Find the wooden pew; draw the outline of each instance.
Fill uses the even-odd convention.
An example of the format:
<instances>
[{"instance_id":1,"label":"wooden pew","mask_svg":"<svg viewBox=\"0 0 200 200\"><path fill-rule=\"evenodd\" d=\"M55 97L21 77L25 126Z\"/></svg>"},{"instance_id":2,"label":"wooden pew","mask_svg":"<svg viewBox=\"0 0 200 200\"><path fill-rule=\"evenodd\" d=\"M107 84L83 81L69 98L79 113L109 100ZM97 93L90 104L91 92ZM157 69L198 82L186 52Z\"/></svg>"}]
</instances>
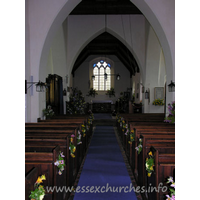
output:
<instances>
[{"instance_id":1,"label":"wooden pew","mask_svg":"<svg viewBox=\"0 0 200 200\"><path fill-rule=\"evenodd\" d=\"M134 149L139 145L138 140L141 134L146 134L153 135L151 134L158 135L175 135L174 129L169 130L164 128L160 128L156 129L152 127L152 128L139 129L135 130L135 141L129 144L130 137L129 136L127 137L126 146L127 149L126 152L129 162L132 168L133 172L135 171L135 166L137 166L137 151Z\"/></svg>"},{"instance_id":2,"label":"wooden pew","mask_svg":"<svg viewBox=\"0 0 200 200\"><path fill-rule=\"evenodd\" d=\"M147 186L151 184L152 188L158 188L159 184L162 183L163 185L161 186L167 186L166 184L166 180L169 176L173 176L175 168L175 154L171 153L160 153L157 149L152 146L150 150L153 152L155 160L155 170L151 177L147 177L146 175L146 179L145 183ZM160 200L164 198L164 197L167 193L167 191L158 190L160 191L158 192L154 191L149 193L147 193L147 199L150 200Z\"/></svg>"},{"instance_id":3,"label":"wooden pew","mask_svg":"<svg viewBox=\"0 0 200 200\"><path fill-rule=\"evenodd\" d=\"M89 126L90 127L87 131L86 134L86 138L87 144L88 144L91 138L93 130L93 126L92 124L88 124L89 118L88 119L82 118L73 118L67 119L63 118L65 119L60 118L62 119L57 119L41 120L37 120L40 122L37 124L43 124L43 125L47 124L52 125L71 125L71 127L73 123L73 125L77 125L79 128L79 130L81 130L81 126L84 125L85 125L85 127Z\"/></svg>"},{"instance_id":4,"label":"wooden pew","mask_svg":"<svg viewBox=\"0 0 200 200\"><path fill-rule=\"evenodd\" d=\"M165 139L166 136L161 137L152 139L147 138L147 136L145 139L145 135L143 135L141 136L142 140L142 150L138 156L137 154L137 166L135 166L135 173L137 173L137 175L135 175L139 178L137 180L139 185L141 186L145 184L144 173L145 175L145 163L146 157L152 146L156 146L157 149L162 153L175 153L175 142L174 138L169 138Z\"/></svg>"},{"instance_id":5,"label":"wooden pew","mask_svg":"<svg viewBox=\"0 0 200 200\"><path fill-rule=\"evenodd\" d=\"M25 200L30 200L29 195L30 197L31 191L34 191L34 185L37 180L38 176L39 176L38 172L38 168L37 167L33 167L25 176Z\"/></svg>"},{"instance_id":6,"label":"wooden pew","mask_svg":"<svg viewBox=\"0 0 200 200\"><path fill-rule=\"evenodd\" d=\"M138 135L139 135L141 131L146 130L148 133L148 130L151 130L152 133L153 129L157 131L159 129L165 130L165 132L169 132L169 134L172 132L174 132L174 127L172 126L173 127L169 126L166 126L166 124L162 125L164 124L160 124L150 125L152 126L147 125L143 124L145 125L136 126L135 124L133 127L131 123L130 126L129 131L134 130L135 137L136 139ZM126 130L125 129L122 133L122 139L125 152L127 152L128 144L128 142L130 138L125 135Z\"/></svg>"},{"instance_id":7,"label":"wooden pew","mask_svg":"<svg viewBox=\"0 0 200 200\"><path fill-rule=\"evenodd\" d=\"M126 128L124 129L123 126L125 126L126 123L126 126L127 127L131 130L142 128L145 128L146 126L146 129L149 128L155 127L153 128L160 127L164 127L164 128L168 127L170 129L175 129L175 125L173 124L166 123L162 122L149 122L151 121L145 122L142 121L138 122L126 122L124 119L124 125L121 124L121 127L119 128L118 129L119 132L123 141L124 144L125 142L125 135L124 133L126 132Z\"/></svg>"},{"instance_id":8,"label":"wooden pew","mask_svg":"<svg viewBox=\"0 0 200 200\"><path fill-rule=\"evenodd\" d=\"M74 143L78 142L77 141L77 130L80 129L82 124L85 124L87 118L83 117L76 118L76 117L72 119L65 119L43 120L38 123L26 123L25 126L26 147L31 145L35 145L35 147L39 145L47 146L50 145L62 145L60 146L63 152L68 152L68 153L64 154L68 156L66 156L66 162L69 169L65 171L67 171L67 178L68 184L65 185L70 185L72 186L75 180L77 174L78 168L80 165L82 161L84 155L83 152L85 153L87 145L86 142L86 137L84 138L82 137L83 144L78 146L75 144L77 148L75 154L76 158L73 158L69 155L69 139L72 134L76 135L75 136Z\"/></svg>"},{"instance_id":9,"label":"wooden pew","mask_svg":"<svg viewBox=\"0 0 200 200\"><path fill-rule=\"evenodd\" d=\"M38 169L38 173L42 175L44 173L46 177L46 181L44 183L44 187L49 186L61 186L67 184L63 181L65 180L62 175L58 175L58 171L57 166L54 165L54 163L57 159L60 151L60 147L58 146L43 146L31 147L26 146L25 159L25 173L26 173L32 169L33 167L37 167ZM63 199L63 194L61 193L56 193L56 191L48 193L45 195L45 199L50 199L54 200L59 199Z\"/></svg>"},{"instance_id":10,"label":"wooden pew","mask_svg":"<svg viewBox=\"0 0 200 200\"><path fill-rule=\"evenodd\" d=\"M152 135L146 134L148 135L143 134L139 137L142 138L143 146L144 149L146 146L145 147L146 143L148 143L150 139L151 141L152 139L152 143L154 142L153 140L162 140L160 141L165 140L169 140L169 142L175 142L175 135L160 135L159 133L156 135ZM138 157L136 149L135 151L135 168L134 172L136 179L137 181L138 179ZM145 160L145 157L144 157L140 160L143 161ZM142 167L144 163L142 163L141 165Z\"/></svg>"},{"instance_id":11,"label":"wooden pew","mask_svg":"<svg viewBox=\"0 0 200 200\"><path fill-rule=\"evenodd\" d=\"M58 138L63 137L63 133L65 135L75 135L74 143L77 147L77 151L75 152L77 161L77 168L79 168L86 151L88 145L86 137L83 137L83 134L80 132L82 136L82 143L81 145L77 145L77 141L78 131L79 131L76 127L76 126L72 125L72 127L65 126L65 129L60 129L60 127L56 125L37 125L40 123L36 123L34 124L33 124L25 126L25 132L26 138Z\"/></svg>"},{"instance_id":12,"label":"wooden pew","mask_svg":"<svg viewBox=\"0 0 200 200\"><path fill-rule=\"evenodd\" d=\"M43 134L41 133L40 135L36 135L26 136L25 142L25 146L29 145L42 146L40 145L47 146L54 145L58 145L60 146L60 150L64 153L65 157L66 167L66 172L67 170L66 176L67 182L67 186L72 186L74 182L77 175L78 170L82 161L83 157L81 159L80 157L78 152L79 152L80 145L77 146L75 141L74 143L77 148L76 152L73 154L75 154L75 158L73 158L70 156L69 147L71 135L70 134L66 135L65 134L59 135L53 136L55 135L49 135Z\"/></svg>"}]
</instances>

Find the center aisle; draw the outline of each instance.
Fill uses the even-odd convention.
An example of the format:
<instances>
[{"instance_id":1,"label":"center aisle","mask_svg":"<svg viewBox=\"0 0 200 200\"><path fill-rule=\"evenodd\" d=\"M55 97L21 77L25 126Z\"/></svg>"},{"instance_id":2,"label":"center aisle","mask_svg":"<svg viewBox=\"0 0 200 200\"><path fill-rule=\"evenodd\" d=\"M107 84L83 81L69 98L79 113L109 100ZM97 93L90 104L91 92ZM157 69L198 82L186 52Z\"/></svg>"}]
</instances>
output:
<instances>
[{"instance_id":1,"label":"center aisle","mask_svg":"<svg viewBox=\"0 0 200 200\"><path fill-rule=\"evenodd\" d=\"M76 200L94 200L103 199L116 200L120 199L133 200L137 200L125 163L116 138L115 133L113 126L96 126L88 151L78 184L75 195L73 199Z\"/></svg>"}]
</instances>

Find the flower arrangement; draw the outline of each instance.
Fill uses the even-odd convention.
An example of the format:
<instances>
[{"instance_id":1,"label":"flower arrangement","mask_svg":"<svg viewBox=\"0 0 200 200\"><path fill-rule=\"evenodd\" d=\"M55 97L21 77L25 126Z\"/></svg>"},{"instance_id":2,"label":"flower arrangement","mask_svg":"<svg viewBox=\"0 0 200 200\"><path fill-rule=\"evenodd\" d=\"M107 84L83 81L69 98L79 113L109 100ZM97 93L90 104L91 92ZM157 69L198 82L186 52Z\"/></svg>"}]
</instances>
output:
<instances>
[{"instance_id":1,"label":"flower arrangement","mask_svg":"<svg viewBox=\"0 0 200 200\"><path fill-rule=\"evenodd\" d=\"M89 115L90 124L92 124L93 119L94 121L94 116L91 110L88 111Z\"/></svg>"},{"instance_id":2,"label":"flower arrangement","mask_svg":"<svg viewBox=\"0 0 200 200\"><path fill-rule=\"evenodd\" d=\"M77 143L77 145L82 144L81 138L81 134L79 130L78 130Z\"/></svg>"},{"instance_id":3,"label":"flower arrangement","mask_svg":"<svg viewBox=\"0 0 200 200\"><path fill-rule=\"evenodd\" d=\"M93 120L89 118L88 118L87 122L88 126L91 125Z\"/></svg>"},{"instance_id":4,"label":"flower arrangement","mask_svg":"<svg viewBox=\"0 0 200 200\"><path fill-rule=\"evenodd\" d=\"M72 135L71 135L69 148L71 157L73 158L76 156L74 154L76 150L76 147L73 143L73 138L76 136Z\"/></svg>"},{"instance_id":5,"label":"flower arrangement","mask_svg":"<svg viewBox=\"0 0 200 200\"><path fill-rule=\"evenodd\" d=\"M90 96L95 97L97 94L98 96L98 94L95 89L91 88L89 91L87 96Z\"/></svg>"},{"instance_id":6,"label":"flower arrangement","mask_svg":"<svg viewBox=\"0 0 200 200\"><path fill-rule=\"evenodd\" d=\"M126 132L124 133L127 137L129 135L130 131L128 127L128 124L126 124Z\"/></svg>"},{"instance_id":7,"label":"flower arrangement","mask_svg":"<svg viewBox=\"0 0 200 200\"><path fill-rule=\"evenodd\" d=\"M130 139L129 144L133 144L132 143L135 139L135 137L134 130L131 130L130 135Z\"/></svg>"},{"instance_id":8,"label":"flower arrangement","mask_svg":"<svg viewBox=\"0 0 200 200\"><path fill-rule=\"evenodd\" d=\"M120 122L120 127L124 126L123 125L124 122L125 124L125 122L123 117L119 117L118 120L119 124Z\"/></svg>"},{"instance_id":9,"label":"flower arrangement","mask_svg":"<svg viewBox=\"0 0 200 200\"><path fill-rule=\"evenodd\" d=\"M29 195L29 198L31 198L31 200L42 200L44 198L45 194L44 186L43 185L39 185L44 181L42 180L46 180L46 179L45 175L42 175L41 177L40 175L34 185L35 190L30 192L32 193Z\"/></svg>"},{"instance_id":10,"label":"flower arrangement","mask_svg":"<svg viewBox=\"0 0 200 200\"><path fill-rule=\"evenodd\" d=\"M43 109L43 115L47 117L50 117L50 119L53 115L54 117L54 112L50 105L48 105L46 109Z\"/></svg>"},{"instance_id":11,"label":"flower arrangement","mask_svg":"<svg viewBox=\"0 0 200 200\"><path fill-rule=\"evenodd\" d=\"M152 172L154 171L153 166L154 168L154 160L153 155L151 150L148 154L148 156L150 157L146 158L146 164L145 164L148 177L151 177Z\"/></svg>"},{"instance_id":12,"label":"flower arrangement","mask_svg":"<svg viewBox=\"0 0 200 200\"><path fill-rule=\"evenodd\" d=\"M86 103L83 96L82 97L82 93L81 91L76 89L75 87L73 90L72 88L72 93L70 97L70 101L66 104L66 109L67 113L72 114L85 114L85 107Z\"/></svg>"},{"instance_id":13,"label":"flower arrangement","mask_svg":"<svg viewBox=\"0 0 200 200\"><path fill-rule=\"evenodd\" d=\"M174 101L170 104L168 104L168 109L169 113L168 117L165 118L164 122L173 123L175 123L175 101Z\"/></svg>"},{"instance_id":14,"label":"flower arrangement","mask_svg":"<svg viewBox=\"0 0 200 200\"><path fill-rule=\"evenodd\" d=\"M173 177L170 177L166 180L168 180L167 183L169 183L171 188L169 188L170 192L170 194L165 196L168 198L165 200L175 200L175 182L173 181Z\"/></svg>"},{"instance_id":15,"label":"flower arrangement","mask_svg":"<svg viewBox=\"0 0 200 200\"><path fill-rule=\"evenodd\" d=\"M139 138L139 143L137 147L135 148L137 152L138 150L138 156L142 150L142 140L143 139Z\"/></svg>"},{"instance_id":16,"label":"flower arrangement","mask_svg":"<svg viewBox=\"0 0 200 200\"><path fill-rule=\"evenodd\" d=\"M153 101L153 105L160 105L158 106L164 105L164 99L156 99Z\"/></svg>"},{"instance_id":17,"label":"flower arrangement","mask_svg":"<svg viewBox=\"0 0 200 200\"><path fill-rule=\"evenodd\" d=\"M63 171L64 171L65 163L64 159L65 155L64 157L63 152L60 151L60 153L58 157L58 158L54 164L55 165L57 166L59 170L58 174L61 175L62 175Z\"/></svg>"},{"instance_id":18,"label":"flower arrangement","mask_svg":"<svg viewBox=\"0 0 200 200\"><path fill-rule=\"evenodd\" d=\"M83 134L83 137L87 136L86 135L86 128L84 124L81 125L81 130Z\"/></svg>"},{"instance_id":19,"label":"flower arrangement","mask_svg":"<svg viewBox=\"0 0 200 200\"><path fill-rule=\"evenodd\" d=\"M124 118L121 125L122 129L123 133L125 128L126 128L126 124Z\"/></svg>"},{"instance_id":20,"label":"flower arrangement","mask_svg":"<svg viewBox=\"0 0 200 200\"><path fill-rule=\"evenodd\" d=\"M115 92L114 88L113 89L112 86L110 90L107 90L106 95L109 95L109 97L114 96L115 98Z\"/></svg>"}]
</instances>

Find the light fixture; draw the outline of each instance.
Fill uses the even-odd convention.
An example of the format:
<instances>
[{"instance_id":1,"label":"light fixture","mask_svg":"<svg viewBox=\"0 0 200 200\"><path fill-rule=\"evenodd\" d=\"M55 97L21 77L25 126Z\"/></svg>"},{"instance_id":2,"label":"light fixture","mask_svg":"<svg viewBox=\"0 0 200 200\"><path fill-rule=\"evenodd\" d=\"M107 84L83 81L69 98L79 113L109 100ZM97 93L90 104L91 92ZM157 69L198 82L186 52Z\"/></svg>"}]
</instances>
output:
<instances>
[{"instance_id":1,"label":"light fixture","mask_svg":"<svg viewBox=\"0 0 200 200\"><path fill-rule=\"evenodd\" d=\"M168 86L168 91L171 92L175 92L175 83L171 81L171 82Z\"/></svg>"},{"instance_id":2,"label":"light fixture","mask_svg":"<svg viewBox=\"0 0 200 200\"><path fill-rule=\"evenodd\" d=\"M27 90L33 85L36 84L36 91L39 92L44 92L46 87L47 87L47 83L41 82L42 81L36 82L27 82L27 80L25 80L25 94L27 94ZM29 88L28 86L27 88L27 84L30 84Z\"/></svg>"},{"instance_id":3,"label":"light fixture","mask_svg":"<svg viewBox=\"0 0 200 200\"><path fill-rule=\"evenodd\" d=\"M63 96L66 96L66 92L67 92L65 88L64 88L63 92Z\"/></svg>"},{"instance_id":4,"label":"light fixture","mask_svg":"<svg viewBox=\"0 0 200 200\"><path fill-rule=\"evenodd\" d=\"M120 75L118 73L116 76L116 80L120 80Z\"/></svg>"},{"instance_id":5,"label":"light fixture","mask_svg":"<svg viewBox=\"0 0 200 200\"><path fill-rule=\"evenodd\" d=\"M45 90L45 83L41 82L40 80L36 85L36 91L39 92L44 92Z\"/></svg>"},{"instance_id":6,"label":"light fixture","mask_svg":"<svg viewBox=\"0 0 200 200\"><path fill-rule=\"evenodd\" d=\"M145 99L149 99L149 93L146 89L145 95Z\"/></svg>"},{"instance_id":7,"label":"light fixture","mask_svg":"<svg viewBox=\"0 0 200 200\"><path fill-rule=\"evenodd\" d=\"M92 79L94 82L95 78L95 77L96 76L92 75Z\"/></svg>"},{"instance_id":8,"label":"light fixture","mask_svg":"<svg viewBox=\"0 0 200 200\"><path fill-rule=\"evenodd\" d=\"M105 73L104 76L105 80L107 80L107 73Z\"/></svg>"}]
</instances>

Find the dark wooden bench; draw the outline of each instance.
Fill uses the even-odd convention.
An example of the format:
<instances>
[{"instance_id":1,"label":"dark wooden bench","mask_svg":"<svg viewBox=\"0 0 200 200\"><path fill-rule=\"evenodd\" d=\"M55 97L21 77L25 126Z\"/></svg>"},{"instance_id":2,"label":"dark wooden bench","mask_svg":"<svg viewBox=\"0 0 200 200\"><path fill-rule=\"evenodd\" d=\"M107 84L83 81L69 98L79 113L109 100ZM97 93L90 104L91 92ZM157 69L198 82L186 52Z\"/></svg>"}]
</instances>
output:
<instances>
[{"instance_id":1,"label":"dark wooden bench","mask_svg":"<svg viewBox=\"0 0 200 200\"><path fill-rule=\"evenodd\" d=\"M87 136L85 137L83 137L83 133L74 126L75 127L69 127L69 129L66 125L65 129L60 129L60 127L57 128L57 126L51 125L36 125L40 123L35 123L37 124L27 125L28 127L25 128L25 134L26 138L59 138L64 136L62 135L75 135L74 143L77 148L76 154L77 152L76 158L78 159L77 163L78 167L79 167L85 154L86 150L88 146ZM78 145L77 146L77 142L78 130L81 134L81 136L82 144Z\"/></svg>"},{"instance_id":2,"label":"dark wooden bench","mask_svg":"<svg viewBox=\"0 0 200 200\"><path fill-rule=\"evenodd\" d=\"M66 180L64 175L62 176L58 175L58 171L57 166L54 165L54 163L57 159L60 151L60 147L58 146L38 146L36 147L26 146L25 149L26 150L25 155L25 173L29 172L32 168L37 167L38 169L38 174L42 174L41 175L45 174L46 178L46 181L44 181L44 187L49 186L47 187L54 186L61 186L66 185ZM63 193L56 193L56 191L52 192L46 193L45 198L54 200L59 199L63 199Z\"/></svg>"},{"instance_id":3,"label":"dark wooden bench","mask_svg":"<svg viewBox=\"0 0 200 200\"><path fill-rule=\"evenodd\" d=\"M142 138L143 146L143 148L146 148L146 143L147 143L151 142L153 145L155 139L156 140L160 140L162 143L162 139L164 141L169 140L169 142L175 142L175 135L170 135L158 134L160 133L152 135L148 134L145 135L144 132L141 136L140 134L140 138ZM137 180L138 180L138 157L136 149L135 152L135 166L134 173ZM143 157L142 160L143 161L145 160L145 157ZM143 163L141 164L143 167Z\"/></svg>"},{"instance_id":4,"label":"dark wooden bench","mask_svg":"<svg viewBox=\"0 0 200 200\"><path fill-rule=\"evenodd\" d=\"M25 146L30 145L41 146L41 145L45 146L54 145L59 145L62 152L64 153L66 161L65 159L66 164L67 162L67 167L66 171L67 171L66 177L67 181L67 185L72 186L74 182L81 164L83 157L84 154L81 154L81 152L84 152L79 148L82 148L81 144L77 146L75 138L74 140L74 144L76 147L77 148L74 154L75 154L75 158L73 158L70 156L69 147L71 135L69 134L64 134L53 136L55 135L47 135L41 132L41 133L36 135L26 136L25 142Z\"/></svg>"},{"instance_id":5,"label":"dark wooden bench","mask_svg":"<svg viewBox=\"0 0 200 200\"><path fill-rule=\"evenodd\" d=\"M135 136L135 141L129 144L127 141L127 156L131 167L134 173L135 171L135 166L137 166L137 152L135 148L139 145L139 141L138 141L141 134L148 135L175 135L174 130L170 132L165 130L166 129L156 129L158 130L152 129L141 129L140 131L136 132L137 134Z\"/></svg>"},{"instance_id":6,"label":"dark wooden bench","mask_svg":"<svg viewBox=\"0 0 200 200\"><path fill-rule=\"evenodd\" d=\"M171 153L160 153L157 149L152 146L150 150L153 152L155 160L155 165L154 169L155 169L151 177L144 177L146 178L145 183L146 186L151 185L152 188L158 188L159 184L161 183L163 184L162 187L165 186L167 187L166 181L169 176L173 176L175 169L175 154ZM163 192L160 188L159 192L156 192L155 190L146 194L147 199L150 200L154 200L152 199L159 200L164 199L164 198L168 191Z\"/></svg>"},{"instance_id":7,"label":"dark wooden bench","mask_svg":"<svg viewBox=\"0 0 200 200\"><path fill-rule=\"evenodd\" d=\"M37 167L33 167L25 176L25 200L30 200L29 195L30 197L31 191L34 191L34 185L37 180L38 176L39 176L38 172L38 168Z\"/></svg>"},{"instance_id":8,"label":"dark wooden bench","mask_svg":"<svg viewBox=\"0 0 200 200\"><path fill-rule=\"evenodd\" d=\"M53 119L43 120L38 119L39 123L25 123L25 146L27 151L31 144L31 146L38 149L40 145L45 148L50 145L60 145L60 150L65 153L66 171L66 186L71 186L73 185L79 168L86 150L88 144L87 137L84 138L81 129L82 124L87 125L88 116L82 116L76 117L71 115L67 117ZM75 135L74 142L75 147L76 145L75 159L70 156L69 148L70 138L72 134ZM77 133L79 130L82 136L82 144L77 146ZM90 130L86 132L92 131L92 126L90 123Z\"/></svg>"},{"instance_id":9,"label":"dark wooden bench","mask_svg":"<svg viewBox=\"0 0 200 200\"><path fill-rule=\"evenodd\" d=\"M163 129L164 131L164 128L166 133L168 131L170 135L170 132L173 132L175 128L173 127L175 126L167 126L166 124L162 123L158 123L150 125L149 124L145 125L146 124L140 125L135 125L133 126L131 122L129 129L130 131L133 130L134 130L135 137L141 133L138 133L142 130L151 130L151 133L153 129L157 131L159 129ZM130 138L125 135L126 129L123 130L125 131L121 131L121 136L123 143L123 144L125 151L127 151L127 147L129 139Z\"/></svg>"},{"instance_id":10,"label":"dark wooden bench","mask_svg":"<svg viewBox=\"0 0 200 200\"><path fill-rule=\"evenodd\" d=\"M44 124L48 124L52 126L54 125L58 126L59 125L63 126L66 125L66 126L68 125L72 126L73 125L77 125L77 126L81 131L81 126L83 125L85 126L87 131L86 132L86 139L88 144L90 140L92 135L93 129L93 125L91 124L89 124L89 120L91 119L87 118L89 119L81 118L70 118L68 119L62 118L60 119L55 119L41 120L37 120L39 121L38 125L41 124L46 125Z\"/></svg>"},{"instance_id":11,"label":"dark wooden bench","mask_svg":"<svg viewBox=\"0 0 200 200\"><path fill-rule=\"evenodd\" d=\"M144 185L145 181L144 177L145 171L145 163L146 157L152 146L157 147L158 150L162 153L175 153L175 142L174 138L172 139L168 138L166 139L162 138L154 139L145 138L145 136L141 136L142 142L142 150L138 156L137 154L137 166L135 166L135 173L137 173L136 177L138 177L137 181L140 186Z\"/></svg>"}]
</instances>

